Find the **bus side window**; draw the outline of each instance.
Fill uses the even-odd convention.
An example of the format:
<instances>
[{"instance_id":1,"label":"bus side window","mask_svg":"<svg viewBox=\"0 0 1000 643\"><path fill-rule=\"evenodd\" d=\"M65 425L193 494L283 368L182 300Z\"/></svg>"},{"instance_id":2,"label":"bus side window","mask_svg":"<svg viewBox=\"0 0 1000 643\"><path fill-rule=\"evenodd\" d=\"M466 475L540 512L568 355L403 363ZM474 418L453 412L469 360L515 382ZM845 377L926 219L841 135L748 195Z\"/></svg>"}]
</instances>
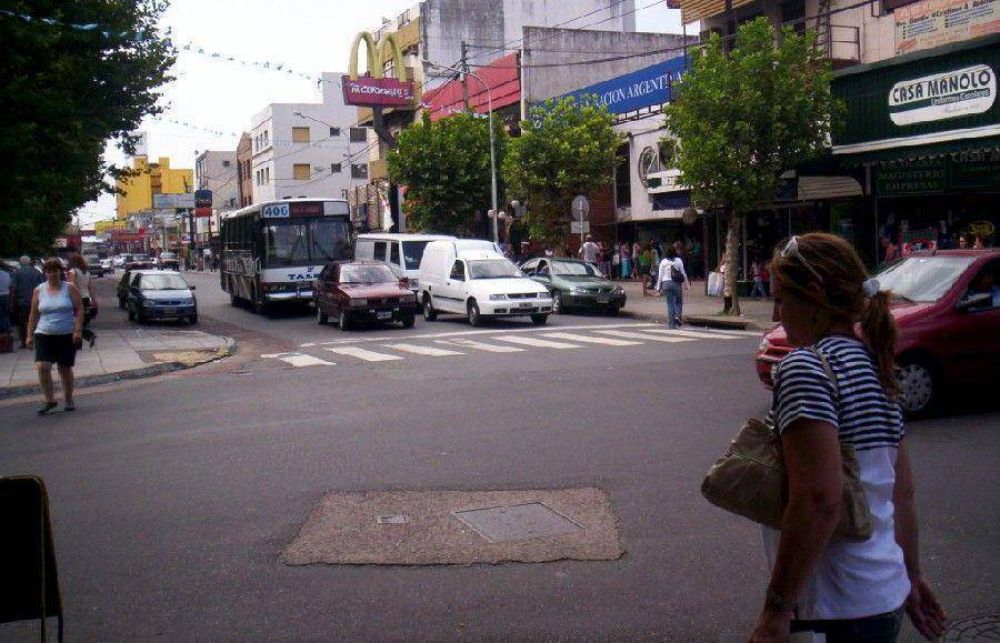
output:
<instances>
[{"instance_id":1,"label":"bus side window","mask_svg":"<svg viewBox=\"0 0 1000 643\"><path fill-rule=\"evenodd\" d=\"M390 256L389 263L401 267L399 246L400 242L396 241L392 241L390 248Z\"/></svg>"}]
</instances>

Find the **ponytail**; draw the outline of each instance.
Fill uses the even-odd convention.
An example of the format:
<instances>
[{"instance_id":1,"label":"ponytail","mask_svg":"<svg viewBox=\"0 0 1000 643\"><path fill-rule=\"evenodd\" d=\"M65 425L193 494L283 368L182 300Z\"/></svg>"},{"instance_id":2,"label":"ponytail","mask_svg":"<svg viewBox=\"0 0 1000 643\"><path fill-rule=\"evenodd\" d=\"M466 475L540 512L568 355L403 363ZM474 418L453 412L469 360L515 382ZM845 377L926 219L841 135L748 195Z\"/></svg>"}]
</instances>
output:
<instances>
[{"instance_id":1,"label":"ponytail","mask_svg":"<svg viewBox=\"0 0 1000 643\"><path fill-rule=\"evenodd\" d=\"M881 291L869 298L862 312L860 322L865 343L875 358L878 366L880 382L890 400L896 399L900 392L899 384L896 375L895 352L897 333L896 325L890 310L890 293Z\"/></svg>"}]
</instances>

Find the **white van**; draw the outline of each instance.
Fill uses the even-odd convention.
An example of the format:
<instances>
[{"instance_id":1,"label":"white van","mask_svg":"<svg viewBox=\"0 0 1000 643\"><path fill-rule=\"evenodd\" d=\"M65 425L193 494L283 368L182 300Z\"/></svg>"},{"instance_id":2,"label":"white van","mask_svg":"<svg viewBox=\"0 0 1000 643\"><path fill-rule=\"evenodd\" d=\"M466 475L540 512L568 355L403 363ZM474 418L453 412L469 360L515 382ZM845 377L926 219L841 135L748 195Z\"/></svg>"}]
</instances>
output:
<instances>
[{"instance_id":1,"label":"white van","mask_svg":"<svg viewBox=\"0 0 1000 643\"><path fill-rule=\"evenodd\" d=\"M511 262L498 251L495 243L478 240L442 240L429 243L424 250L418 277L420 286L418 295L425 319L432 322L439 312L467 315L471 326L479 326L485 318L495 317L529 316L535 325L545 324L552 309L551 295L545 287L528 278Z\"/></svg>"},{"instance_id":2,"label":"white van","mask_svg":"<svg viewBox=\"0 0 1000 643\"><path fill-rule=\"evenodd\" d=\"M372 259L382 261L388 264L398 278L408 278L410 287L415 294L419 294L419 286L418 273L424 250L428 243L437 240L455 240L454 236L446 235L379 233L358 234L355 244L355 259Z\"/></svg>"}]
</instances>

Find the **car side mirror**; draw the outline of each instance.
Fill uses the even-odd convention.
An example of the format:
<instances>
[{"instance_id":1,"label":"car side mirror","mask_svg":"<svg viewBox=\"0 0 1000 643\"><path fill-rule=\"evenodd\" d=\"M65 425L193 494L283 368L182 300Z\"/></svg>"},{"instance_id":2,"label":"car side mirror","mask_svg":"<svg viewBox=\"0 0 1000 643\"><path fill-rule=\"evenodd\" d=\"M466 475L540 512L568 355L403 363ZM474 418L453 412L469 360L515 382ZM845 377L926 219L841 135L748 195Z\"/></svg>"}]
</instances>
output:
<instances>
[{"instance_id":1,"label":"car side mirror","mask_svg":"<svg viewBox=\"0 0 1000 643\"><path fill-rule=\"evenodd\" d=\"M989 293L977 293L965 297L958 302L957 309L962 312L968 312L970 309L982 307L987 308L992 305L992 295Z\"/></svg>"}]
</instances>

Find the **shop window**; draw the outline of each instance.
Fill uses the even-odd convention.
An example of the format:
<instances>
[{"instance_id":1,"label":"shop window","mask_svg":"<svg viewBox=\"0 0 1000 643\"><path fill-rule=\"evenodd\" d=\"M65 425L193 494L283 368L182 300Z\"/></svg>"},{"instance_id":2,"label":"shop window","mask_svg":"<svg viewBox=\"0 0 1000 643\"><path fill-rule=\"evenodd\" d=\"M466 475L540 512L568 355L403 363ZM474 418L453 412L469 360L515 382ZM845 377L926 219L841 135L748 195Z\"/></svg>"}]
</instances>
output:
<instances>
[{"instance_id":1,"label":"shop window","mask_svg":"<svg viewBox=\"0 0 1000 643\"><path fill-rule=\"evenodd\" d=\"M310 164L293 164L293 178L296 180L310 180Z\"/></svg>"},{"instance_id":2,"label":"shop window","mask_svg":"<svg viewBox=\"0 0 1000 643\"><path fill-rule=\"evenodd\" d=\"M294 143L310 143L310 127L292 127L292 139Z\"/></svg>"}]
</instances>

